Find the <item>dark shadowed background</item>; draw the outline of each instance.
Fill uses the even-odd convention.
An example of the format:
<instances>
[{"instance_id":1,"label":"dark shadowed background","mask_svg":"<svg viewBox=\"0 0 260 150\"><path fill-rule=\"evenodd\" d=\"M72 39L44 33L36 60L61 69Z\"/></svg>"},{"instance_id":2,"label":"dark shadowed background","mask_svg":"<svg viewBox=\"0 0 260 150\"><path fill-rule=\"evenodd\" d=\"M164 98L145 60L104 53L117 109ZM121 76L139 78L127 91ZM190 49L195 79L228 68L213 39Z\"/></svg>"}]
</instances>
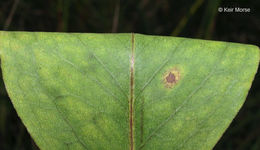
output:
<instances>
[{"instance_id":1,"label":"dark shadowed background","mask_svg":"<svg viewBox=\"0 0 260 150\"><path fill-rule=\"evenodd\" d=\"M19 31L72 32L92 32L96 33L125 32L133 32L146 34L159 35L176 36L214 40L235 42L251 44L260 46L260 0L158 0L60 0L0 0L0 30ZM215 147L214 150L260 150L260 73L258 72L252 86L244 106L234 120ZM3 84L2 78L0 72L0 150L25 150L38 149L19 118L8 97ZM251 12L220 12L223 7L232 7L249 8Z\"/></svg>"}]
</instances>

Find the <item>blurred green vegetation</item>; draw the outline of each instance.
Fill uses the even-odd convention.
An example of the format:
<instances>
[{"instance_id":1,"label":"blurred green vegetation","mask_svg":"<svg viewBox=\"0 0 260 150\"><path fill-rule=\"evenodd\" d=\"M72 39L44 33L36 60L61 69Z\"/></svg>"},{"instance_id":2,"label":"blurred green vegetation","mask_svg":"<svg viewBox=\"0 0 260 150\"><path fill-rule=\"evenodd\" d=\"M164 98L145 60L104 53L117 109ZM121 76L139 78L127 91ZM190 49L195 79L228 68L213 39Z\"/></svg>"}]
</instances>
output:
<instances>
[{"instance_id":1,"label":"blurred green vegetation","mask_svg":"<svg viewBox=\"0 0 260 150\"><path fill-rule=\"evenodd\" d=\"M181 1L173 0L44 0L0 0L0 30L28 31L75 32L92 32L96 33L125 32L134 32L146 34L161 35L168 35L215 40L245 43L249 44L260 45L259 41L260 29L260 1L252 0L238 0L234 1L224 0L185 0ZM245 104L223 136L214 148L216 150L260 150L260 73L258 72L252 86ZM15 111L7 95L0 71L0 150L23 150L38 149L23 125ZM218 7L243 7L250 8L251 12L247 13L223 13L218 12Z\"/></svg>"}]
</instances>

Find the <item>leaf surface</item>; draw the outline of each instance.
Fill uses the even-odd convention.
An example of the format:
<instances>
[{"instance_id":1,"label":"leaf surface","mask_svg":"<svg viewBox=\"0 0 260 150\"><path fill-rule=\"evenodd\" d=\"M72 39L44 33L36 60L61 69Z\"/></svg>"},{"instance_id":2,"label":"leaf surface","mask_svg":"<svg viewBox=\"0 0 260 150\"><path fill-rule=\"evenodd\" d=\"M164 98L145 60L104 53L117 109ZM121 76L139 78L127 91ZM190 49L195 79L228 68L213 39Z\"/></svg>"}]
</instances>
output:
<instances>
[{"instance_id":1,"label":"leaf surface","mask_svg":"<svg viewBox=\"0 0 260 150\"><path fill-rule=\"evenodd\" d=\"M255 46L242 44L173 37L149 36L138 34L88 34L66 33L20 32L0 32L0 46L1 64L5 85L12 102L23 122L39 147L44 150L55 149L85 149L89 150L102 149L128 150L189 149L212 149L241 107L245 100L258 66L259 60L259 49Z\"/></svg>"}]
</instances>

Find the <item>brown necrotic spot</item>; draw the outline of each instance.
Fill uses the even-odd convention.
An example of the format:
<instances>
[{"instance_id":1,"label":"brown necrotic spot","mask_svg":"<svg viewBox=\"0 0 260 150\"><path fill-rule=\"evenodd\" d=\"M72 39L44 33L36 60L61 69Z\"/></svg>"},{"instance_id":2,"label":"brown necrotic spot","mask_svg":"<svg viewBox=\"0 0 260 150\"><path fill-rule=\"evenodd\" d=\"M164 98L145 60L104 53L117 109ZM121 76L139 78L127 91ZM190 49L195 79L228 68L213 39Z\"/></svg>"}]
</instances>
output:
<instances>
[{"instance_id":1,"label":"brown necrotic spot","mask_svg":"<svg viewBox=\"0 0 260 150\"><path fill-rule=\"evenodd\" d=\"M180 79L180 73L178 69L177 68L173 68L167 71L166 72L163 77L164 84L166 88L171 88L175 86Z\"/></svg>"},{"instance_id":2,"label":"brown necrotic spot","mask_svg":"<svg viewBox=\"0 0 260 150\"><path fill-rule=\"evenodd\" d=\"M171 71L168 76L166 78L167 83L173 83L177 80L175 80L175 76Z\"/></svg>"}]
</instances>

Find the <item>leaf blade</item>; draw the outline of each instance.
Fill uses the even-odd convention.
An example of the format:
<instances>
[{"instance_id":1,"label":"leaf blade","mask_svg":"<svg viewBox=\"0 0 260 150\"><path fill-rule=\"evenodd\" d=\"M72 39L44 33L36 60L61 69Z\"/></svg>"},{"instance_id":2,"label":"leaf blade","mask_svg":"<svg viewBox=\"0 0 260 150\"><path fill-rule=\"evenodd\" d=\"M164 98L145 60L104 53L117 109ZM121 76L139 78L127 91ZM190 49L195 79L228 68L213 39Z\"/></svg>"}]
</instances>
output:
<instances>
[{"instance_id":1,"label":"leaf blade","mask_svg":"<svg viewBox=\"0 0 260 150\"><path fill-rule=\"evenodd\" d=\"M201 106L193 102L191 106L187 103L191 99L196 102L214 99L214 97L210 98L203 96L208 93L212 93L211 95L217 95L213 93L226 93L224 91L218 90L217 86L221 85L217 83L225 82L226 86L232 81L222 81L219 79L238 77L242 75L231 73L235 71L239 72L239 65L245 63L249 69L245 69L244 77L241 83L232 83L236 86L246 85L242 91L245 91L243 97L238 99L240 100L234 103L238 106L229 112L234 116L229 117L229 121L217 128L218 132L218 136L214 135L201 137L199 138L195 137L190 141L197 141L197 145L185 144L181 149L212 149L217 140L227 127L241 106L255 74L259 59L259 55L256 47L248 46L247 49L252 52L246 56L246 51L242 45L232 43L216 42L197 40L193 40L183 44L181 52L176 52L168 66L166 65L150 84L150 85L143 94L143 98L147 104L141 107L137 107L136 112L141 114L142 111L146 111L146 115L142 121L141 120L142 117L137 118L135 122L143 122L144 134L144 139L139 144L139 149L178 149L178 143L183 143L185 137L189 137L189 133L200 123L192 120L198 120L199 116L203 114L201 109L194 109L197 107L206 106L209 104L200 102ZM171 45L168 43L173 43L173 39L165 39L158 37L150 37L151 44L146 49L146 51L152 51L161 50L160 53L167 53L172 46L167 47L161 45ZM164 86L163 79L165 73L175 67L179 68L182 77L175 87L168 89ZM147 60L155 60L158 54L144 55L140 60L147 63L136 67L144 68L144 66L151 66L148 70L156 70L152 64L154 62ZM209 80L214 88L208 86L207 88L203 87L203 89L211 89L207 92L201 93L199 89L205 84L208 85ZM135 74L142 76L135 82L142 82L144 74L150 74L140 69L140 72ZM204 147L200 144L199 139L213 138L215 136L214 141L203 143ZM216 106L211 101L211 106L203 108L214 110ZM140 128L136 127L136 134L141 136L140 133ZM224 60L222 63L214 60L218 57ZM230 69L231 67L231 72L220 72ZM215 72L215 67L218 67L219 72ZM221 51L227 53L222 57ZM256 70L252 75L250 70ZM221 111L227 111L226 108L222 108ZM175 118L178 118L178 121L171 121ZM224 45L228 45L227 50L223 50L226 46ZM165 57L160 61L162 62L168 57ZM219 53L217 57L216 57L214 53ZM236 50L238 52L237 57L235 54ZM140 103L136 102L136 105L140 105ZM197 110L192 112L187 113L192 110ZM166 129L161 129L164 125ZM206 72L202 72L206 68ZM214 80L209 78L214 77ZM221 88L225 89L225 86ZM198 91L200 94L196 94ZM232 104L226 104L227 106ZM171 125L165 125L167 123ZM215 61L216 63L211 63ZM246 75L248 79L246 80ZM221 95L216 96L221 97Z\"/></svg>"},{"instance_id":2,"label":"leaf blade","mask_svg":"<svg viewBox=\"0 0 260 150\"><path fill-rule=\"evenodd\" d=\"M1 44L0 51L4 81L9 95L19 115L40 148L47 149L130 149L129 130L129 122L130 74L131 52L135 59L134 74L134 129L134 149L211 149L218 140L243 104L257 69L259 61L259 51L257 47L249 45L181 38L153 36L147 36L139 34L134 34L134 43L130 43L133 34L86 34L12 32L0 32L0 39ZM130 51L133 45L134 53ZM167 77L172 79L167 81Z\"/></svg>"}]
</instances>

